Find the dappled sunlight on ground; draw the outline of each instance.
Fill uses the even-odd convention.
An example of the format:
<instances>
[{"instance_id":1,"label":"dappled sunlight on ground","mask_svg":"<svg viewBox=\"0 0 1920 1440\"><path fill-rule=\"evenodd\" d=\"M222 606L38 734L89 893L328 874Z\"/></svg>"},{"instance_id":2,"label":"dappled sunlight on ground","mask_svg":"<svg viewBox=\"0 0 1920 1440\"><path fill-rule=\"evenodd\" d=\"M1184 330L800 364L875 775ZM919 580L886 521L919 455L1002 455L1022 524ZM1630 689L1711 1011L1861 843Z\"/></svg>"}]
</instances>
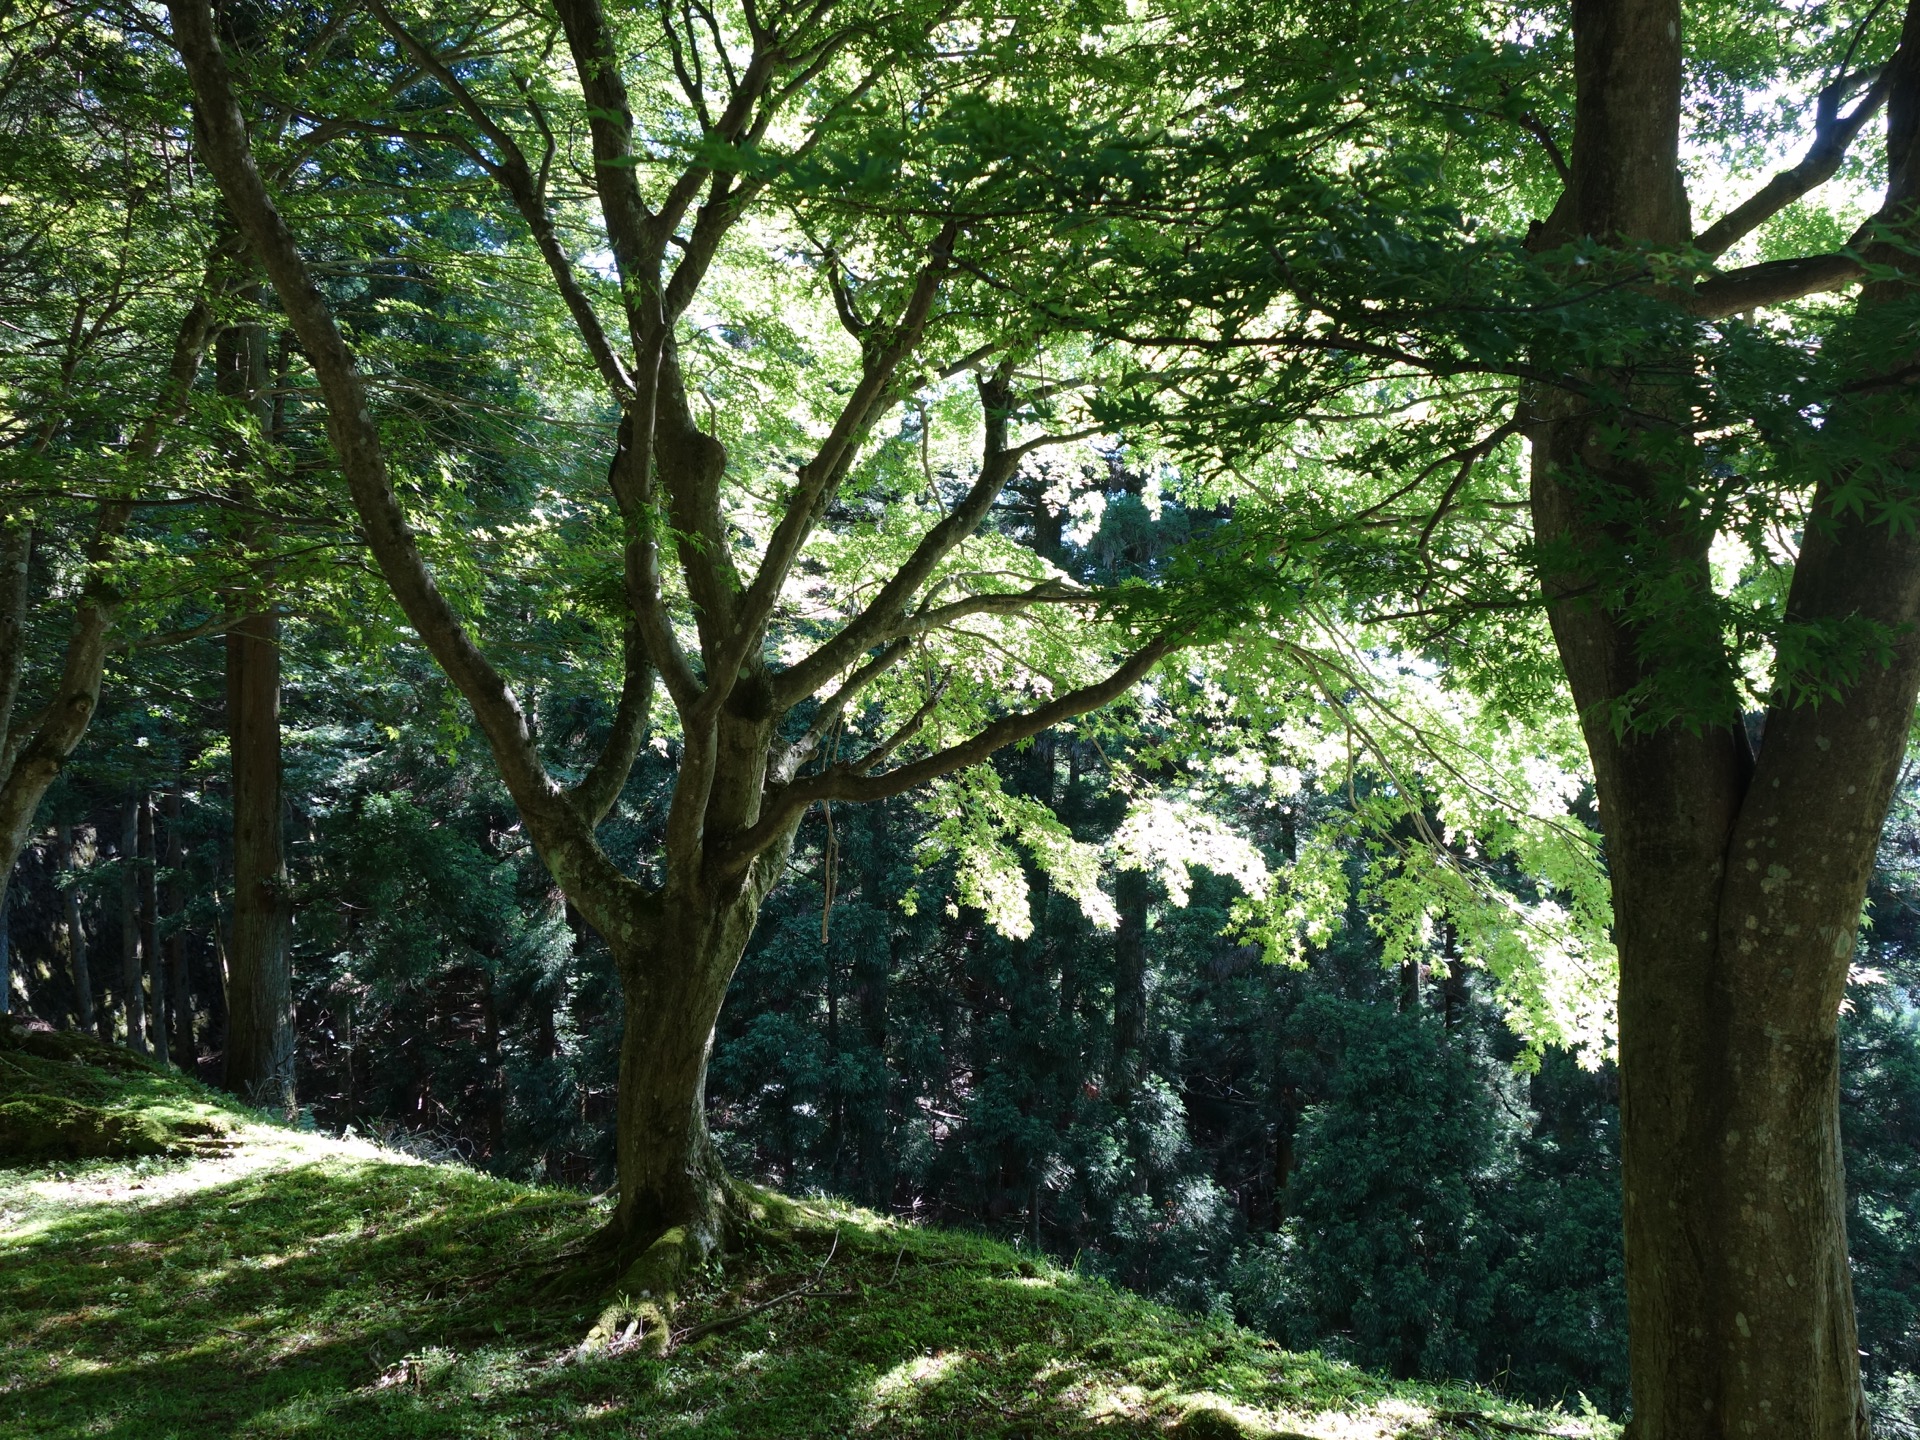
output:
<instances>
[{"instance_id":1,"label":"dappled sunlight on ground","mask_svg":"<svg viewBox=\"0 0 1920 1440\"><path fill-rule=\"evenodd\" d=\"M229 1154L0 1170L0 1426L9 1436L194 1437L767 1437L1188 1437L1310 1436L1421 1440L1486 1433L1449 1412L1491 1413L1567 1435L1612 1435L1608 1426L1513 1408L1477 1392L1396 1385L1314 1356L1293 1355L1225 1324L1181 1316L970 1235L914 1228L838 1203L768 1201L767 1219L746 1248L699 1278L675 1323L718 1327L662 1357L581 1349L600 1298L591 1290L551 1293L562 1251L597 1225L603 1212L581 1196L521 1186L355 1142L293 1132L233 1111ZM183 1104L219 1106L211 1095L157 1079Z\"/></svg>"}]
</instances>

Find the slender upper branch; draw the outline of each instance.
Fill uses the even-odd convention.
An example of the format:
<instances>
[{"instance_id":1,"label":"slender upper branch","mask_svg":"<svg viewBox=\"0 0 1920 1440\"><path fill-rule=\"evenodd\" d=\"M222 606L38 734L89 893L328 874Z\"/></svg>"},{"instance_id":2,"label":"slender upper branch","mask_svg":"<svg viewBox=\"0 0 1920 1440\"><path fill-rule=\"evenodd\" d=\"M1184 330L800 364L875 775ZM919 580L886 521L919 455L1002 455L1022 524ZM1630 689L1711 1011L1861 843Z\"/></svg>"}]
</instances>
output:
<instances>
[{"instance_id":1,"label":"slender upper branch","mask_svg":"<svg viewBox=\"0 0 1920 1440\"><path fill-rule=\"evenodd\" d=\"M815 651L781 674L775 682L777 703L789 706L813 691L874 646L892 636L919 591L943 559L980 527L1001 491L1017 470L1018 456L1007 444L1007 421L1011 403L1005 373L997 372L979 382L986 429L980 469L966 496L934 526L863 611Z\"/></svg>"},{"instance_id":2,"label":"slender upper branch","mask_svg":"<svg viewBox=\"0 0 1920 1440\"><path fill-rule=\"evenodd\" d=\"M438 54L404 27L382 0L368 0L373 14L419 65L442 86L499 154L493 162L475 156L505 189L531 233L590 355L617 399L626 400L633 394L633 380L612 344L555 231L544 188L545 162L537 173L514 136L501 126Z\"/></svg>"},{"instance_id":3,"label":"slender upper branch","mask_svg":"<svg viewBox=\"0 0 1920 1440\"><path fill-rule=\"evenodd\" d=\"M255 165L207 0L171 0L172 29L192 83L203 156L232 213L259 259L317 376L326 405L329 433L371 549L395 597L441 667L466 699L487 739L501 774L556 874L597 927L626 924L626 913L606 908L639 888L608 859L541 762L524 712L508 683L477 647L430 573L389 479L382 440L372 415L367 387L349 347Z\"/></svg>"},{"instance_id":4,"label":"slender upper branch","mask_svg":"<svg viewBox=\"0 0 1920 1440\"><path fill-rule=\"evenodd\" d=\"M736 608L733 636L709 669L709 703L718 703L746 658L754 652L800 549L817 524L880 412L892 401L896 373L923 336L950 265L951 248L959 227L952 221L937 236L900 317L885 338L866 347L861 376L815 456L800 468L797 482L753 580ZM810 688L785 693L805 694Z\"/></svg>"},{"instance_id":5,"label":"slender upper branch","mask_svg":"<svg viewBox=\"0 0 1920 1440\"><path fill-rule=\"evenodd\" d=\"M784 784L791 778L845 713L850 703L887 672L895 667L911 650L911 637L902 636L887 645L852 673L820 706L806 732L797 740L783 750L768 770L773 783Z\"/></svg>"},{"instance_id":6,"label":"slender upper branch","mask_svg":"<svg viewBox=\"0 0 1920 1440\"><path fill-rule=\"evenodd\" d=\"M611 733L589 771L568 791L568 798L588 825L598 825L610 811L624 786L645 739L653 691L653 671L636 621L628 625L623 644L623 683Z\"/></svg>"}]
</instances>

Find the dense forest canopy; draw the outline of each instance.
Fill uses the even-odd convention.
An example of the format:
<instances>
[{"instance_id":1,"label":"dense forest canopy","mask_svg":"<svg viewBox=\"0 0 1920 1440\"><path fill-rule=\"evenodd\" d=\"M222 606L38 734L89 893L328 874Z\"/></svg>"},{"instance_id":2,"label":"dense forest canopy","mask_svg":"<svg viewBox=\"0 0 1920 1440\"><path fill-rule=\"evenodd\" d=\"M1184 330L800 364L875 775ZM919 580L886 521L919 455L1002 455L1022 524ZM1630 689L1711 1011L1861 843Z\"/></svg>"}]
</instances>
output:
<instances>
[{"instance_id":1,"label":"dense forest canopy","mask_svg":"<svg viewBox=\"0 0 1920 1440\"><path fill-rule=\"evenodd\" d=\"M287 1116L617 1196L588 1256L609 1298L597 1334L667 1333L675 1289L741 1224L735 1176L1000 1230L1141 1290L1405 1375L1474 1377L1633 1414L1634 1435L1862 1436L1920 1394L1920 1037L1908 741L1920 671L1920 550L1913 505L1920 6L1599 0L1557 5L875 2L73 6L42 0L0 17L0 864L1 1004L150 1053Z\"/></svg>"}]
</instances>

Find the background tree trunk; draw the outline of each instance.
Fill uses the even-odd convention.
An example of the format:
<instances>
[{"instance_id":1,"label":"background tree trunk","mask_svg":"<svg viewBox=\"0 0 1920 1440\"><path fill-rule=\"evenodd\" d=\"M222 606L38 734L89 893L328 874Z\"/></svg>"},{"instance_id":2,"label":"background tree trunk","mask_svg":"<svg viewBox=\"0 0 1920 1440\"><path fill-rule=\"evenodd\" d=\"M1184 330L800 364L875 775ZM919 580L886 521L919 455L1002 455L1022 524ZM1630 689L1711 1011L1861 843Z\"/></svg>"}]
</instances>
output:
<instances>
[{"instance_id":1,"label":"background tree trunk","mask_svg":"<svg viewBox=\"0 0 1920 1440\"><path fill-rule=\"evenodd\" d=\"M167 791L165 803L167 880L162 896L168 929L163 943L173 1023L171 1045L175 1061L192 1076L199 1072L195 1030L195 1016L187 951L187 935L182 924L184 901L182 877L187 858L182 819L183 801L178 779Z\"/></svg>"},{"instance_id":2,"label":"background tree trunk","mask_svg":"<svg viewBox=\"0 0 1920 1440\"><path fill-rule=\"evenodd\" d=\"M72 979L75 991L75 1019L81 1032L93 1032L95 1020L87 938L83 921L81 896L77 878L80 869L78 843L72 826L63 821L57 829L58 862L67 882L62 889L62 907Z\"/></svg>"},{"instance_id":3,"label":"background tree trunk","mask_svg":"<svg viewBox=\"0 0 1920 1440\"><path fill-rule=\"evenodd\" d=\"M142 792L138 806L140 947L148 979L152 1028L151 1047L155 1058L163 1065L170 1064L169 1009L165 960L160 951L158 936L157 856L152 799L150 793Z\"/></svg>"},{"instance_id":4,"label":"background tree trunk","mask_svg":"<svg viewBox=\"0 0 1920 1440\"><path fill-rule=\"evenodd\" d=\"M1115 875L1115 900L1118 920L1114 934L1115 969L1112 1032L1112 1050L1108 1085L1113 1104L1124 1112L1132 1102L1139 1050L1144 1038L1146 1015L1146 936L1150 882L1146 873L1137 869L1121 869Z\"/></svg>"},{"instance_id":5,"label":"background tree trunk","mask_svg":"<svg viewBox=\"0 0 1920 1440\"><path fill-rule=\"evenodd\" d=\"M125 1023L125 1040L130 1049L143 1054L147 1052L145 1010L139 943L138 883L139 832L137 800L130 795L122 804L119 846L122 1007Z\"/></svg>"},{"instance_id":6,"label":"background tree trunk","mask_svg":"<svg viewBox=\"0 0 1920 1440\"><path fill-rule=\"evenodd\" d=\"M11 1014L11 936L10 913L11 887L10 878L6 881L0 881L0 1016Z\"/></svg>"},{"instance_id":7,"label":"background tree trunk","mask_svg":"<svg viewBox=\"0 0 1920 1440\"><path fill-rule=\"evenodd\" d=\"M286 881L280 788L278 619L262 612L237 623L227 634L228 721L231 750L234 868L231 945L228 956L228 1017L225 1087L256 1105L290 1111L295 1107L291 980L287 942Z\"/></svg>"},{"instance_id":8,"label":"background tree trunk","mask_svg":"<svg viewBox=\"0 0 1920 1440\"><path fill-rule=\"evenodd\" d=\"M227 994L226 1087L256 1105L292 1112L296 1106L292 1006L281 785L279 620L265 606L231 626L226 637L228 724L232 772L234 891ZM265 329L247 324L223 331L216 345L216 382L222 393L244 402L253 413L260 444L270 441L271 407L268 397ZM241 475L260 452L241 457ZM244 494L251 489L242 481L237 488ZM257 303L257 287L247 297Z\"/></svg>"}]
</instances>

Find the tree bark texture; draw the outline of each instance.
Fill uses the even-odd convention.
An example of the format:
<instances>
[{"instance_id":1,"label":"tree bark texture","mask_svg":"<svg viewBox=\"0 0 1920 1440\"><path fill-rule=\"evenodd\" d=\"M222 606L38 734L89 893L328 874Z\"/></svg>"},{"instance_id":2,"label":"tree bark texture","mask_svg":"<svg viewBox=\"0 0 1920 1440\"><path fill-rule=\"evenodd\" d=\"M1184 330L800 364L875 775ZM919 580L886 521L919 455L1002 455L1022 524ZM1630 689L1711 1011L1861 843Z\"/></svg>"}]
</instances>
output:
<instances>
[{"instance_id":1,"label":"tree bark texture","mask_svg":"<svg viewBox=\"0 0 1920 1440\"><path fill-rule=\"evenodd\" d=\"M290 1113L296 1107L291 976L287 943L288 921L281 792L279 625L273 614L261 613L247 617L227 631L227 710L231 757L234 880L227 994L226 1088L256 1106Z\"/></svg>"},{"instance_id":2,"label":"tree bark texture","mask_svg":"<svg viewBox=\"0 0 1920 1440\"><path fill-rule=\"evenodd\" d=\"M1634 1440L1728 1437L1857 1440L1867 1434L1848 1261L1837 1102L1837 1017L1867 884L1920 680L1920 539L1834 510L1831 475L1817 486L1787 605L1788 624L1868 619L1893 636L1891 663L1868 662L1837 700L1772 704L1757 757L1740 723L1623 725L1620 708L1656 671L1657 637L1607 590L1610 562L1632 544L1669 596L1709 614L1711 527L1687 498L1691 443L1658 418L1685 414L1686 357L1654 356L1643 377L1614 373L1638 418L1624 424L1568 391L1534 397L1532 508L1552 626L1593 759L1613 892L1618 952L1622 1153ZM1575 0L1576 128L1573 173L1557 236L1680 248L1691 232L1678 158L1682 59L1678 0ZM1892 77L1889 202L1902 209L1914 195L1902 172L1917 103L1913 14ZM1874 425L1858 405L1832 423ZM1894 296L1870 286L1862 313ZM1630 507L1638 535L1628 541L1620 505ZM1739 713L1730 677L1720 708ZM1884 404L1909 412L1914 401L1904 392Z\"/></svg>"},{"instance_id":3,"label":"tree bark texture","mask_svg":"<svg viewBox=\"0 0 1920 1440\"><path fill-rule=\"evenodd\" d=\"M705 1116L705 1081L714 1028L729 984L753 932L762 902L785 868L798 819L769 850L758 857L745 876L723 884L669 886L648 921L607 937L621 974L624 1024L617 1106L617 1147L620 1198L613 1227L626 1251L676 1227L685 1227L693 1255L704 1255L722 1240L729 1196L725 1175L711 1144ZM723 717L718 728L723 754L706 797L712 813L729 830L743 827L758 818L769 736L765 719Z\"/></svg>"}]
</instances>

